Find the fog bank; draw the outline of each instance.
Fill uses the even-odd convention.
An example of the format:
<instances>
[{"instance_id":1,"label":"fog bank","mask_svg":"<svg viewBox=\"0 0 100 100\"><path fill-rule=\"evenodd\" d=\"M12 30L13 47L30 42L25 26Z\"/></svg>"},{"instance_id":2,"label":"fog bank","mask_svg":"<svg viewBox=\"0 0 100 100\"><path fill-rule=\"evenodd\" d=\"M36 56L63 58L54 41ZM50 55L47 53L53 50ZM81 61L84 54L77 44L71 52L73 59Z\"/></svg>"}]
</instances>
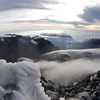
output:
<instances>
[{"instance_id":1,"label":"fog bank","mask_svg":"<svg viewBox=\"0 0 100 100\"><path fill-rule=\"evenodd\" d=\"M99 70L100 70L100 59L95 60L83 59L77 59L75 60L69 61L61 63L54 61L56 62L50 61L42 61L37 63L38 66L40 67L42 76L44 76L47 80L51 80L56 83L60 84L64 84L66 85L71 82L76 81L82 78L83 78L89 74L91 74Z\"/></svg>"}]
</instances>

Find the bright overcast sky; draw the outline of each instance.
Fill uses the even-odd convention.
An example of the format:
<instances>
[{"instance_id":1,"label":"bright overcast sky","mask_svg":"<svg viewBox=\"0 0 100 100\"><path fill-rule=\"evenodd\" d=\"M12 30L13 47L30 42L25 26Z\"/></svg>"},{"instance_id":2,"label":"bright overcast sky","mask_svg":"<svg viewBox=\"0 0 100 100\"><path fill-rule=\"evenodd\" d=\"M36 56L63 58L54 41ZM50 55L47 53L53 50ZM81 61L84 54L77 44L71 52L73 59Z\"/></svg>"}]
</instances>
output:
<instances>
[{"instance_id":1,"label":"bright overcast sky","mask_svg":"<svg viewBox=\"0 0 100 100\"><path fill-rule=\"evenodd\" d=\"M8 31L14 29L24 29L25 31L26 27L28 30L33 29L46 29L44 28L51 29L64 29L64 30L68 28L72 29L76 29L75 28L79 30L82 29L88 30L99 31L100 29L100 0L0 0L0 26L1 24L0 30L3 31L4 31L6 27ZM11 28L13 29L10 29Z\"/></svg>"}]
</instances>

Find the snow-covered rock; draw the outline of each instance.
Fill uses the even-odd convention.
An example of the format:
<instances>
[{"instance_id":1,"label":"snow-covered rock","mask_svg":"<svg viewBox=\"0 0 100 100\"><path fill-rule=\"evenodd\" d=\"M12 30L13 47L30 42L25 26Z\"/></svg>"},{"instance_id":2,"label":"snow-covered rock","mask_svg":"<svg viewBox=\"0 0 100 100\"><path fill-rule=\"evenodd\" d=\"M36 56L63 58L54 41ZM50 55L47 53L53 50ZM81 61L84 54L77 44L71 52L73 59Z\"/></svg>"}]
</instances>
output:
<instances>
[{"instance_id":1,"label":"snow-covered rock","mask_svg":"<svg viewBox=\"0 0 100 100\"><path fill-rule=\"evenodd\" d=\"M45 39L44 37L36 36L32 37L28 36L24 36L13 34L8 34L10 35L0 36L0 59L5 59L9 62L16 62L18 58L22 57L26 57L32 59L38 59L36 58L40 57L41 54L57 49L50 41Z\"/></svg>"},{"instance_id":2,"label":"snow-covered rock","mask_svg":"<svg viewBox=\"0 0 100 100\"><path fill-rule=\"evenodd\" d=\"M4 60L1 60L0 63L0 99L4 100L4 97L8 95L9 98L8 99L10 98L10 100L48 100L50 99L45 93L42 86L41 86L40 82L40 78L41 76L39 67L30 60L18 61L20 62L14 63L8 63ZM8 86L12 85L10 86L14 85L18 88L13 89Z\"/></svg>"}]
</instances>

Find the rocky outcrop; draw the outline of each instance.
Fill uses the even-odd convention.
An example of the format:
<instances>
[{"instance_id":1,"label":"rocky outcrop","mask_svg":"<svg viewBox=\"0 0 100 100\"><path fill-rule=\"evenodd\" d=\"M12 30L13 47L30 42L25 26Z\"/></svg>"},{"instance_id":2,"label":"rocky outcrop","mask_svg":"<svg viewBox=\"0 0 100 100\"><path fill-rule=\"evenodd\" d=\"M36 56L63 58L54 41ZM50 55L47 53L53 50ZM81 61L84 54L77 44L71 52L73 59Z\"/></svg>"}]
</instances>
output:
<instances>
[{"instance_id":1,"label":"rocky outcrop","mask_svg":"<svg viewBox=\"0 0 100 100\"><path fill-rule=\"evenodd\" d=\"M0 59L6 59L7 61L14 62L19 58L21 57L25 57L33 59L38 59L39 56L40 58L40 55L49 51L51 51L57 49L51 42L42 37L36 36L38 37L19 36L21 35L8 34L10 35L7 35L0 37Z\"/></svg>"},{"instance_id":2,"label":"rocky outcrop","mask_svg":"<svg viewBox=\"0 0 100 100\"><path fill-rule=\"evenodd\" d=\"M51 44L53 43L48 40L42 37L36 36L34 38L33 36L33 40L37 43L37 48L38 48L40 53L42 54L48 52L53 51L57 49L58 49L55 45Z\"/></svg>"},{"instance_id":3,"label":"rocky outcrop","mask_svg":"<svg viewBox=\"0 0 100 100\"><path fill-rule=\"evenodd\" d=\"M99 71L93 74L89 75L85 78L76 82L74 82L71 84L67 86L61 86L61 85L59 86L55 84L50 81L48 81L43 78L41 78L41 82L43 87L45 88L45 92L51 97L52 97L52 100L59 100L60 97L63 97L69 100L71 100L67 98L78 98L74 100L100 100L100 71Z\"/></svg>"}]
</instances>

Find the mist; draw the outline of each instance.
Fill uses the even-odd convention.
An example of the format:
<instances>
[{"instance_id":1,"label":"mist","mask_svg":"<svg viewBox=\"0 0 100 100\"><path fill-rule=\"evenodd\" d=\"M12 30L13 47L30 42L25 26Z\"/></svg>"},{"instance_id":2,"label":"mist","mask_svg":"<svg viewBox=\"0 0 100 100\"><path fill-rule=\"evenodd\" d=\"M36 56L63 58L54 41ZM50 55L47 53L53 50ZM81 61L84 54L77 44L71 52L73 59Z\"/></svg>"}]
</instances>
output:
<instances>
[{"instance_id":1,"label":"mist","mask_svg":"<svg viewBox=\"0 0 100 100\"><path fill-rule=\"evenodd\" d=\"M100 59L91 60L89 59L81 58L83 59L79 59L65 62L62 63L54 61L41 61L36 64L40 67L41 75L47 79L48 80L50 80L56 83L56 84L67 85L71 83L71 82L78 81L80 79L84 78L88 75L96 72L99 70L100 70Z\"/></svg>"}]
</instances>

